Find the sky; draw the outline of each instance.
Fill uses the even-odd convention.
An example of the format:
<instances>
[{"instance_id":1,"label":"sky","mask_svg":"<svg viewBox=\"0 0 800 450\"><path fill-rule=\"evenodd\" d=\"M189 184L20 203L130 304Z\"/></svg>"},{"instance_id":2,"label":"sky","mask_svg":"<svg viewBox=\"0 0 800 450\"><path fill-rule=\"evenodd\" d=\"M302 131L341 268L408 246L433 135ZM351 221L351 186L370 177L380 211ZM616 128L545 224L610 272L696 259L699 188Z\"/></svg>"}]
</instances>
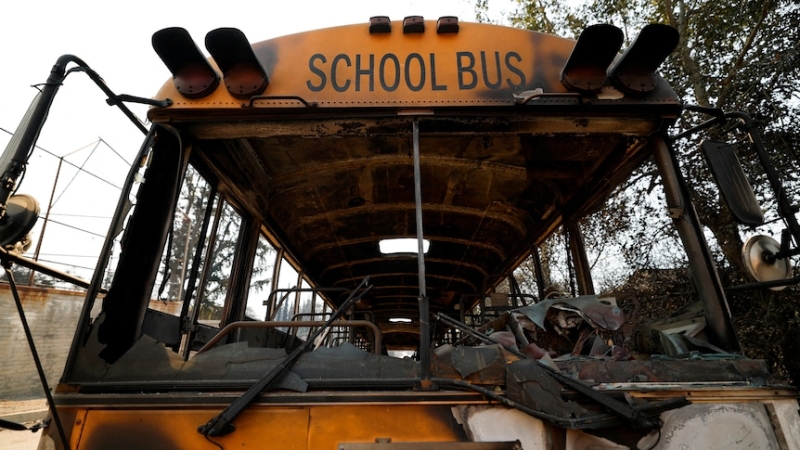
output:
<instances>
[{"instance_id":1,"label":"sky","mask_svg":"<svg viewBox=\"0 0 800 450\"><path fill-rule=\"evenodd\" d=\"M202 50L205 33L220 27L233 27L241 29L251 42L314 29L357 23L367 23L370 16L383 15L395 20L415 14L432 19L453 14L463 21L475 21L474 0L430 0L252 1L226 0L218 2L202 1L139 0L134 2L113 2L92 0L26 1L4 2L0 19L0 100L0 148L4 148L36 93L32 86L45 81L53 65L61 55L72 54L83 60L100 75L114 93L151 98L171 75L151 47L151 35L160 29L177 26L187 29ZM119 110L106 104L104 95L84 73L73 73L67 77L56 98L19 192L32 195L39 201L42 217L51 212L45 232L41 218L34 229L34 247L25 255L31 257L43 235L39 260L88 279L99 251L131 160L142 142L142 135ZM145 119L147 106L128 104L139 118ZM491 3L499 11L513 0L496 0Z\"/></svg>"},{"instance_id":2,"label":"sky","mask_svg":"<svg viewBox=\"0 0 800 450\"><path fill-rule=\"evenodd\" d=\"M151 47L150 40L153 33L163 28L175 26L186 28L201 47L205 34L212 29L225 26L239 28L253 42L307 30L354 23L366 23L371 15L386 15L395 20L410 15L422 15L430 20L445 15L457 15L463 20L473 20L475 14L472 0L384 1L377 0L333 1L246 1L228 0L217 2L203 0L187 1L141 0L134 2L114 2L85 0L39 1L6 1L0 21L0 46L4 60L0 86L3 103L0 113L0 128L15 128L35 92L30 86L44 81L57 58L64 54L75 54L101 75L113 91L148 97L154 95L159 86L169 78L169 73ZM82 74L74 74L67 78L60 96L74 85L91 85Z\"/></svg>"}]
</instances>

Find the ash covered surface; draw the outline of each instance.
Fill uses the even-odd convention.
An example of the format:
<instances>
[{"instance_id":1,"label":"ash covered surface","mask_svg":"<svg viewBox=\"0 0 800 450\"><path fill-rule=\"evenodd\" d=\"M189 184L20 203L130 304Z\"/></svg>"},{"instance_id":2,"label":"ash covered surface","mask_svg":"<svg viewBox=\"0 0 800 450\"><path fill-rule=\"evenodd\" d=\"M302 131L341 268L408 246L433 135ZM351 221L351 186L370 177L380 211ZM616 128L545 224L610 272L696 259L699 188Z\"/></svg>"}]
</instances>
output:
<instances>
[{"instance_id":1,"label":"ash covered surface","mask_svg":"<svg viewBox=\"0 0 800 450\"><path fill-rule=\"evenodd\" d=\"M800 386L800 286L790 286L779 292L765 290L735 291L727 293L733 325L745 356L752 359L764 359L771 374L787 379L796 387ZM669 317L691 315L697 310L699 301L685 270L658 269L636 271L626 283L613 291L603 294L615 297L619 306L626 313L626 322L622 330L630 346L639 340L641 331L637 326L650 324ZM721 273L723 285L728 286L744 284L749 281L737 276L733 270Z\"/></svg>"}]
</instances>

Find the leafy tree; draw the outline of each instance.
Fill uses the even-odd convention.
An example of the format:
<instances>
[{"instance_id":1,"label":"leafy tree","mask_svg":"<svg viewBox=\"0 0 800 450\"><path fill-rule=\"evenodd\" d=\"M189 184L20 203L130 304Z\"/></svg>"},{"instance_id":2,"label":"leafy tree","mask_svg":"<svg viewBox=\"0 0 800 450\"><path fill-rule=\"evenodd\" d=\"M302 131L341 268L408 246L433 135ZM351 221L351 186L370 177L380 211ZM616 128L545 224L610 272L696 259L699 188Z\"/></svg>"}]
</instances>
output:
<instances>
[{"instance_id":1,"label":"leafy tree","mask_svg":"<svg viewBox=\"0 0 800 450\"><path fill-rule=\"evenodd\" d=\"M199 270L198 275L206 274L202 290L202 298L198 315L200 320L215 320L221 317L224 302L229 286L229 278L234 261L243 217L229 204L217 196L212 199L212 186L196 171L190 167L187 171L178 201L171 232L162 260L162 281L156 283L154 295L165 301L183 301L194 261L202 236L203 219L209 202L213 200L212 221L218 208L222 208L221 215L213 243L214 247L209 255L206 248L201 249L201 267L207 264L208 268ZM269 285L272 279L264 274L271 274L271 266L256 265L253 269L254 273L253 288ZM265 254L275 250L260 240L256 255L259 261L263 259ZM210 243L210 224L203 244L207 247ZM200 293L200 287L196 285L194 293L195 299Z\"/></svg>"},{"instance_id":2,"label":"leafy tree","mask_svg":"<svg viewBox=\"0 0 800 450\"><path fill-rule=\"evenodd\" d=\"M194 169L190 168L184 179L170 233L161 264L163 268L155 285L153 298L158 298L164 301L182 301L186 287L185 282L190 273L192 261L201 237L202 221L211 193L211 187Z\"/></svg>"},{"instance_id":3,"label":"leafy tree","mask_svg":"<svg viewBox=\"0 0 800 450\"><path fill-rule=\"evenodd\" d=\"M727 111L740 110L752 115L761 130L765 144L793 200L798 198L797 166L800 148L800 53L800 4L793 0L741 0L733 4L707 0L596 0L565 3L557 0L516 0L514 10L507 14L507 20L514 26L575 38L586 26L596 23L609 23L622 28L628 46L643 26L649 23L666 23L676 28L681 36L678 47L659 71L688 104L717 107ZM620 206L632 202L650 209L654 203L644 200L661 192L653 165L645 165L595 219L584 224L589 239L599 242L612 239L620 250L623 259L634 269L661 265L680 267L681 258L677 253L665 259L664 250L654 251L651 243L660 242L662 235L672 228L659 223L654 227L646 222L659 214L652 213L620 216L622 212L637 210ZM745 298L732 297L735 322L742 341L768 359L783 361L796 381L800 378L800 369L795 362L800 344L796 334L800 327L800 307L794 295L785 294L779 303L771 293L749 293ZM701 220L714 238L711 243L723 268L723 276L741 279L744 271L741 264L742 229L734 224L706 170L695 141L684 140L675 147ZM761 205L767 211L776 211L774 196L765 180L764 171L742 136L729 132L719 132L715 139L739 142L738 153ZM783 341L748 343L764 333L765 317L779 320L785 329ZM483 22L492 17L489 0L476 0L476 17ZM677 126L683 130L708 118L685 113ZM764 355L764 344L778 349L772 353ZM763 232L773 235L776 224ZM773 222L779 219L772 213L766 220ZM792 286L784 292L797 292Z\"/></svg>"},{"instance_id":4,"label":"leafy tree","mask_svg":"<svg viewBox=\"0 0 800 450\"><path fill-rule=\"evenodd\" d=\"M623 29L628 45L644 25L654 22L667 23L678 29L681 39L677 49L660 71L688 104L719 107L724 110L742 110L752 115L763 131L765 143L790 186L797 186L796 169L800 132L794 124L800 121L800 92L797 87L800 80L800 5L791 0L742 1L735 5L705 0L602 0L573 4L552 0L516 0L516 9L507 18L514 26L576 38L582 29L593 23L611 23ZM706 173L695 142L688 142L678 147L690 180L705 180L690 186L702 220L713 234L728 263L739 269L742 240L737 227L733 228L729 211L721 204L719 195ZM767 208L774 206L774 199L753 156L744 145L740 153L760 201ZM627 192L635 190L634 197L652 193L654 169L646 166L644 171L636 175ZM476 17L485 20L489 17L489 0L479 0L476 4ZM687 115L678 126L686 128L706 118ZM648 261L647 257L627 248L630 261Z\"/></svg>"}]
</instances>

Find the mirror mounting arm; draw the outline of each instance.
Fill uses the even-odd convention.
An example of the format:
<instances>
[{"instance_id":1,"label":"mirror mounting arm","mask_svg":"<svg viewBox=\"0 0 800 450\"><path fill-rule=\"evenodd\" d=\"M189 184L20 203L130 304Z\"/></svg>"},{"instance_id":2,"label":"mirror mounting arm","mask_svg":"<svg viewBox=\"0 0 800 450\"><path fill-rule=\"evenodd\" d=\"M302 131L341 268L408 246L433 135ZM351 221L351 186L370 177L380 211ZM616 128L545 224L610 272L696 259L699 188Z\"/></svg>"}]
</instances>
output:
<instances>
[{"instance_id":1,"label":"mirror mounting arm","mask_svg":"<svg viewBox=\"0 0 800 450\"><path fill-rule=\"evenodd\" d=\"M772 160L766 150L759 131L752 118L745 113L736 111L724 114L727 118L737 118L741 123L739 128L747 134L760 161L764 169L773 192L778 203L778 210L779 216L785 220L787 224L789 232L795 240L795 244L800 246L800 226L794 214L794 209L788 199L779 174L776 169Z\"/></svg>"},{"instance_id":2,"label":"mirror mounting arm","mask_svg":"<svg viewBox=\"0 0 800 450\"><path fill-rule=\"evenodd\" d=\"M761 135L753 119L746 113L739 111L725 112L718 108L705 107L694 105L687 105L684 109L709 115L713 118L669 138L670 142L687 137L718 124L731 120L738 121L737 128L747 134L752 146L758 157L778 204L778 214L786 222L789 235L784 237L778 257L785 257L798 253L800 246L800 224L794 214L796 208L792 206L781 181L781 178L775 167L773 162L765 148ZM789 249L789 236L795 240L796 250Z\"/></svg>"},{"instance_id":3,"label":"mirror mounting arm","mask_svg":"<svg viewBox=\"0 0 800 450\"><path fill-rule=\"evenodd\" d=\"M73 55L66 54L58 58L41 90L34 99L5 150L0 158L0 222L5 218L8 201L13 194L24 172L31 154L35 146L55 97L65 78L72 72L81 71L87 74L94 82L108 97L108 104L117 106L134 124L141 131L146 135L148 131L144 125L122 101L137 101L136 97L115 94L105 83L103 79L81 59ZM170 100L165 100L157 105L162 106ZM68 64L76 64L68 70Z\"/></svg>"}]
</instances>

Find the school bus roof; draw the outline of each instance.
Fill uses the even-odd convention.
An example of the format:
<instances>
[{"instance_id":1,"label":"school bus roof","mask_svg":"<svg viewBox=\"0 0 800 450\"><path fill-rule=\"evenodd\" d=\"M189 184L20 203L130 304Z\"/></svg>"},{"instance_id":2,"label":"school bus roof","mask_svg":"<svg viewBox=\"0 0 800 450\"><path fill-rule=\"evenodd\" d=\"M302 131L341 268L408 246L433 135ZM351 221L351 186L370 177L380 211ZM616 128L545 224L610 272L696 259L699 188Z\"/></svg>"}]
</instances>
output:
<instances>
[{"instance_id":1,"label":"school bus roof","mask_svg":"<svg viewBox=\"0 0 800 450\"><path fill-rule=\"evenodd\" d=\"M277 38L253 44L252 51L266 74L267 82L264 90L257 95L238 98L229 92L242 76L241 64L228 60L231 53L243 55L248 49L235 47L244 36L224 29L211 31L206 40L207 48L214 49L224 64L223 70L211 59L211 68L224 76L219 86L187 99L185 84L181 92L176 86L178 79L168 81L156 95L158 99L170 98L174 105L165 109L154 108L149 114L153 120L176 120L181 117L180 110L196 110L225 109L230 114L252 115L265 110L348 108L415 108L513 106L529 99L526 105L534 107L544 105L552 107L590 103L594 107L630 107L636 104L657 108L675 115L679 99L665 81L656 75L653 88L644 95L623 95L610 82L602 89L590 89L589 95L582 95L562 83L562 71L575 47L575 41L520 29L477 23L460 23L457 33L436 33L436 21L426 21L424 33L403 33L401 21L395 21L390 33L371 33L367 23L306 32ZM581 54L576 73L593 64L603 64L603 73L608 62L594 61L598 52L617 58L620 43L610 38L604 47L596 42ZM200 64L186 57L197 49L187 34L170 33L169 48L181 48L181 62ZM634 56L651 58L659 49L646 48ZM597 32L587 38L602 42L605 35ZM580 83L566 83L574 87Z\"/></svg>"}]
</instances>

